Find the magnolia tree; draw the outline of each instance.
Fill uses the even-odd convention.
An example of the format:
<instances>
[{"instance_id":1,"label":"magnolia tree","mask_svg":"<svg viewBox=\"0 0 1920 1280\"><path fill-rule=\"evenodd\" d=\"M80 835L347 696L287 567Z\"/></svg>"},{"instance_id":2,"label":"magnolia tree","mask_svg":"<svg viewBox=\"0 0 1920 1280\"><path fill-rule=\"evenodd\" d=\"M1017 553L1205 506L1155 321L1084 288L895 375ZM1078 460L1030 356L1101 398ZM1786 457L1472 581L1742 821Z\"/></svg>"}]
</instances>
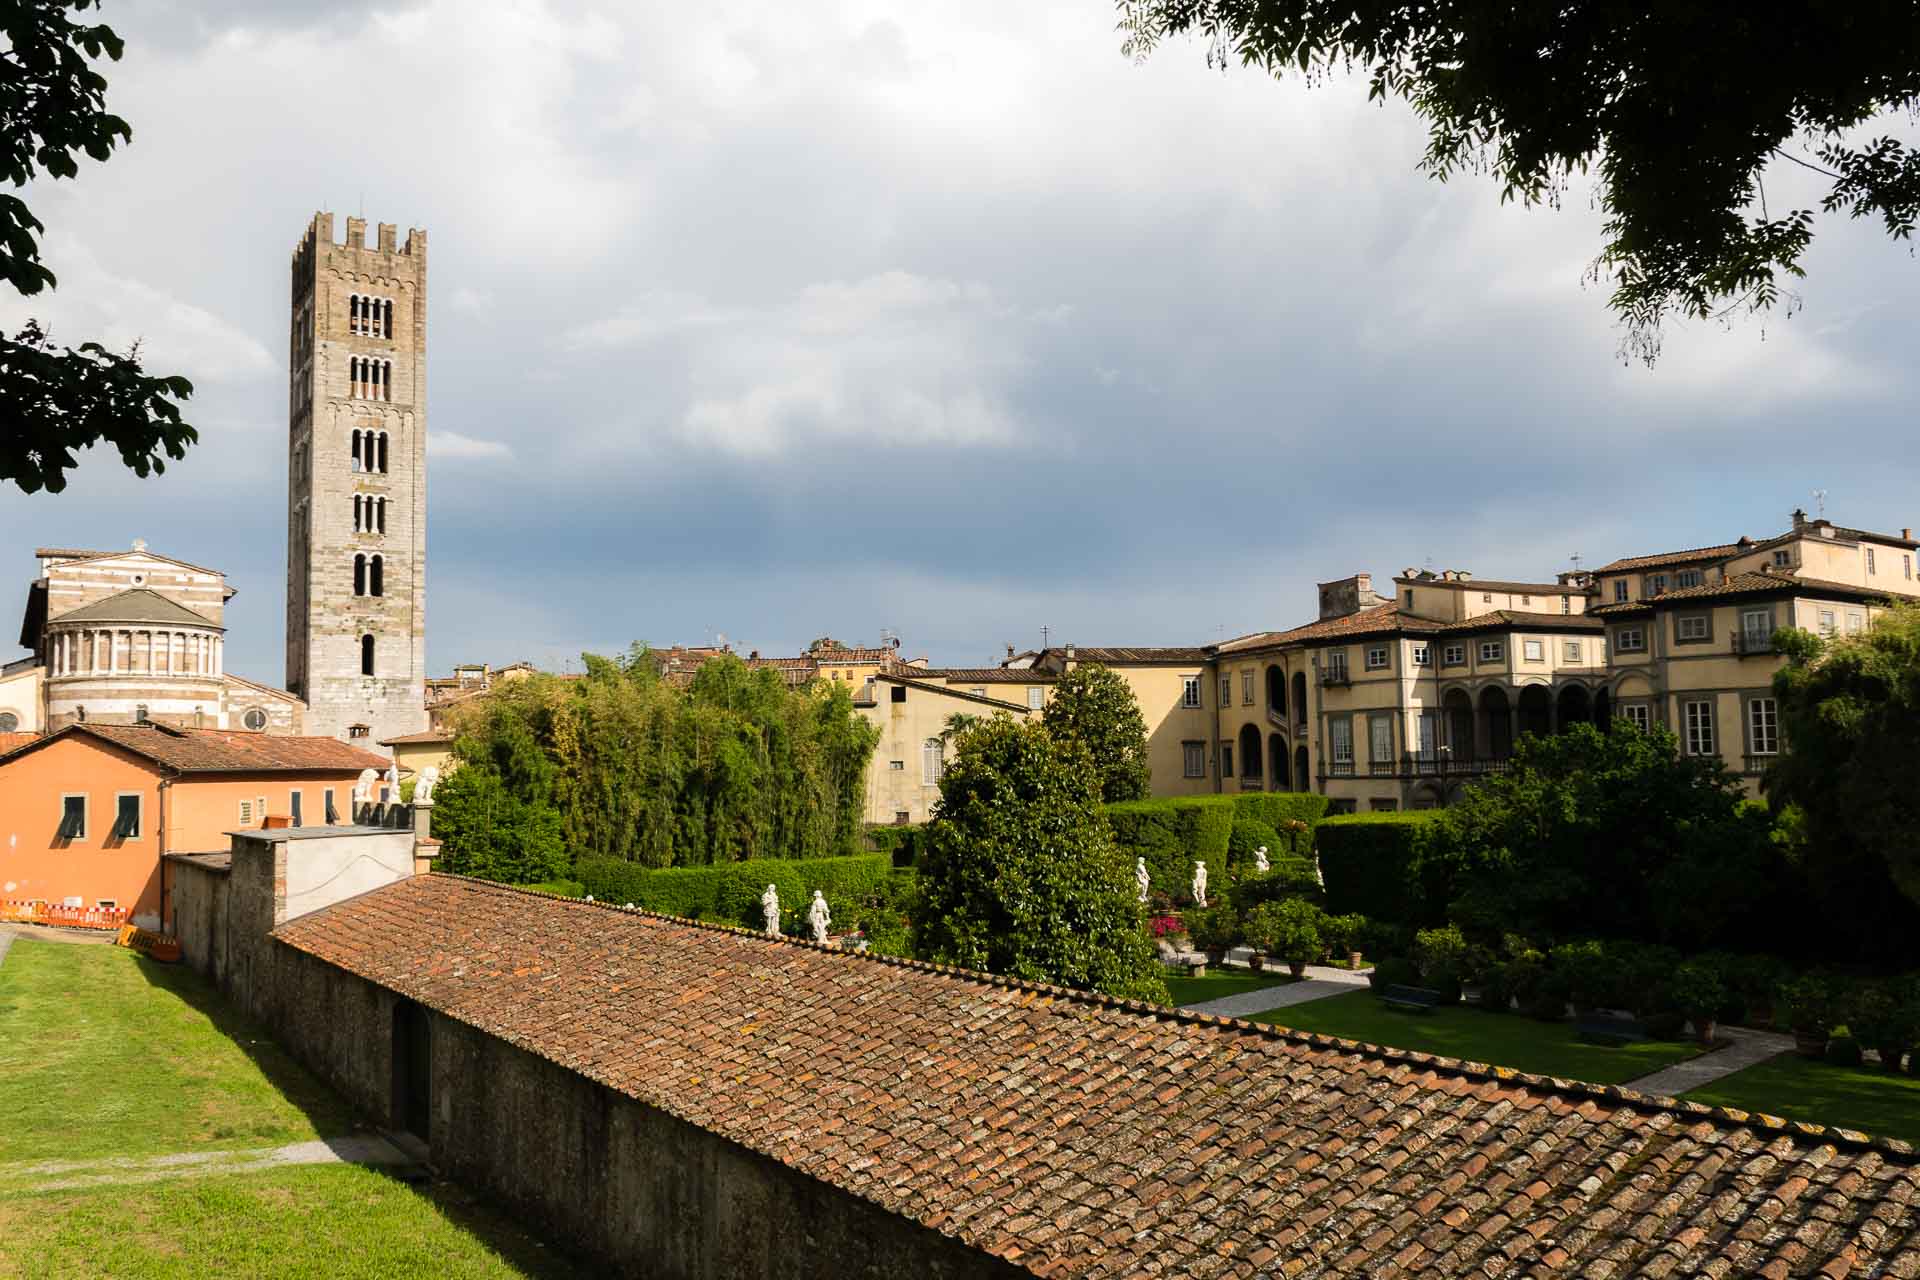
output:
<instances>
[{"instance_id":1,"label":"magnolia tree","mask_svg":"<svg viewBox=\"0 0 1920 1280\"><path fill-rule=\"evenodd\" d=\"M1119 996L1164 1001L1167 993L1145 931L1133 868L1116 844L1102 810L1098 774L1088 753L1075 743L1058 741L1039 725L1017 724L1003 714L971 727L957 739L957 754L942 773L940 797L925 835L918 876L922 895L914 923L913 953L922 959Z\"/></svg>"}]
</instances>

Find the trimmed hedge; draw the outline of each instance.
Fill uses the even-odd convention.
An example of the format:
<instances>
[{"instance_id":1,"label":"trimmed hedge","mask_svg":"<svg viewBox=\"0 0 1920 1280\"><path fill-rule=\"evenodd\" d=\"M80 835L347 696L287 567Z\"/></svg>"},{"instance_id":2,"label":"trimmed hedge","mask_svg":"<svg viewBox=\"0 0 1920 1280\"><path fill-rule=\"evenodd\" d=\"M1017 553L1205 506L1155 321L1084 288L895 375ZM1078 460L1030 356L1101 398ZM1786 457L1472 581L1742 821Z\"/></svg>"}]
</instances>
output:
<instances>
[{"instance_id":1,"label":"trimmed hedge","mask_svg":"<svg viewBox=\"0 0 1920 1280\"><path fill-rule=\"evenodd\" d=\"M865 843L870 850L887 853L891 856L893 867L904 868L916 865L924 847L925 827L919 824L868 825L865 832Z\"/></svg>"},{"instance_id":2,"label":"trimmed hedge","mask_svg":"<svg viewBox=\"0 0 1920 1280\"><path fill-rule=\"evenodd\" d=\"M624 903L666 914L758 927L762 924L760 898L768 882L777 885L784 929L803 924L815 888L824 891L838 931L843 921L850 926L857 913L855 904L887 882L893 871L890 853L874 853L821 859L759 859L708 866L651 869L632 862L607 858L581 859L574 872L588 894L601 901Z\"/></svg>"},{"instance_id":3,"label":"trimmed hedge","mask_svg":"<svg viewBox=\"0 0 1920 1280\"><path fill-rule=\"evenodd\" d=\"M1236 817L1263 822L1277 830L1283 843L1289 839L1284 824L1291 819L1306 822L1310 830L1300 835L1297 849L1274 848L1269 851L1275 855L1291 851L1303 857L1310 856L1313 846L1312 839L1316 825L1324 818L1328 804L1327 797L1318 794L1299 792L1261 792L1232 796Z\"/></svg>"},{"instance_id":4,"label":"trimmed hedge","mask_svg":"<svg viewBox=\"0 0 1920 1280\"><path fill-rule=\"evenodd\" d=\"M1210 896L1224 893L1228 884L1228 849L1235 813L1234 798L1223 796L1164 798L1122 802L1104 806L1117 842L1129 859L1145 857L1153 887L1179 901L1188 901L1195 860L1207 863Z\"/></svg>"},{"instance_id":5,"label":"trimmed hedge","mask_svg":"<svg viewBox=\"0 0 1920 1280\"><path fill-rule=\"evenodd\" d=\"M1327 909L1334 914L1356 912L1377 920L1413 926L1444 923L1445 903L1432 904L1418 874L1418 862L1423 843L1434 828L1439 811L1338 815L1321 821L1315 832L1327 897Z\"/></svg>"}]
</instances>

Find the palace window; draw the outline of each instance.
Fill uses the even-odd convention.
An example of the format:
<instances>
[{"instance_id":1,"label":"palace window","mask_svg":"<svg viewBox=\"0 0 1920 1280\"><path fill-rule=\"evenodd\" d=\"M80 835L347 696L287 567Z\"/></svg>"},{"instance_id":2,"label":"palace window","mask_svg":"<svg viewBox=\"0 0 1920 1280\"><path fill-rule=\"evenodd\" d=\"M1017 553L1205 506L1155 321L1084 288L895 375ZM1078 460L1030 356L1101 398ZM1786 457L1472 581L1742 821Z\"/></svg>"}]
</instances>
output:
<instances>
[{"instance_id":1,"label":"palace window","mask_svg":"<svg viewBox=\"0 0 1920 1280\"><path fill-rule=\"evenodd\" d=\"M62 815L56 838L63 840L86 840L86 795L62 795Z\"/></svg>"},{"instance_id":2,"label":"palace window","mask_svg":"<svg viewBox=\"0 0 1920 1280\"><path fill-rule=\"evenodd\" d=\"M1245 670L1241 673L1242 695L1242 704L1251 706L1254 702L1254 674L1252 670Z\"/></svg>"},{"instance_id":3,"label":"palace window","mask_svg":"<svg viewBox=\"0 0 1920 1280\"><path fill-rule=\"evenodd\" d=\"M1430 646L1426 644L1416 644L1411 647L1411 660L1413 665L1417 667L1428 667L1431 661Z\"/></svg>"},{"instance_id":4,"label":"palace window","mask_svg":"<svg viewBox=\"0 0 1920 1280\"><path fill-rule=\"evenodd\" d=\"M1328 722L1333 773L1351 773L1353 768L1354 750L1351 718L1342 716L1331 718Z\"/></svg>"},{"instance_id":5,"label":"palace window","mask_svg":"<svg viewBox=\"0 0 1920 1280\"><path fill-rule=\"evenodd\" d=\"M1367 646L1365 654L1365 662L1367 670L1378 670L1385 669L1389 666L1388 647L1384 645Z\"/></svg>"},{"instance_id":6,"label":"palace window","mask_svg":"<svg viewBox=\"0 0 1920 1280\"><path fill-rule=\"evenodd\" d=\"M1684 742L1686 754L1696 756L1712 755L1716 753L1713 701L1703 699L1687 700L1683 705Z\"/></svg>"},{"instance_id":7,"label":"palace window","mask_svg":"<svg viewBox=\"0 0 1920 1280\"><path fill-rule=\"evenodd\" d=\"M1742 631L1746 648L1750 650L1757 650L1765 647L1769 642L1773 628L1773 619L1769 610L1745 610L1742 615Z\"/></svg>"},{"instance_id":8,"label":"palace window","mask_svg":"<svg viewBox=\"0 0 1920 1280\"><path fill-rule=\"evenodd\" d=\"M923 785L932 786L938 784L941 778L944 764L943 753L944 744L939 737L926 739L923 745Z\"/></svg>"},{"instance_id":9,"label":"palace window","mask_svg":"<svg viewBox=\"0 0 1920 1280\"><path fill-rule=\"evenodd\" d=\"M895 759L889 761L889 771L904 771L904 760Z\"/></svg>"},{"instance_id":10,"label":"palace window","mask_svg":"<svg viewBox=\"0 0 1920 1280\"><path fill-rule=\"evenodd\" d=\"M1183 755L1183 775L1188 778L1197 778L1205 776L1205 762L1204 743L1196 741L1186 741L1182 743Z\"/></svg>"},{"instance_id":11,"label":"palace window","mask_svg":"<svg viewBox=\"0 0 1920 1280\"><path fill-rule=\"evenodd\" d=\"M1846 629L1848 634L1856 634L1864 630L1865 626L1864 614L1856 611L1849 611L1846 616Z\"/></svg>"},{"instance_id":12,"label":"palace window","mask_svg":"<svg viewBox=\"0 0 1920 1280\"><path fill-rule=\"evenodd\" d=\"M1748 705L1749 739L1750 753L1756 755L1772 755L1778 753L1779 741L1776 701L1772 698L1753 698Z\"/></svg>"},{"instance_id":13,"label":"palace window","mask_svg":"<svg viewBox=\"0 0 1920 1280\"><path fill-rule=\"evenodd\" d=\"M1648 595L1655 596L1662 594L1667 590L1668 580L1666 574L1654 574L1648 580Z\"/></svg>"},{"instance_id":14,"label":"palace window","mask_svg":"<svg viewBox=\"0 0 1920 1280\"><path fill-rule=\"evenodd\" d=\"M1680 616L1676 620L1676 638L1683 642L1696 642L1708 640L1710 636L1710 614Z\"/></svg>"},{"instance_id":15,"label":"palace window","mask_svg":"<svg viewBox=\"0 0 1920 1280\"><path fill-rule=\"evenodd\" d=\"M1629 704L1621 707L1619 718L1633 725L1644 733L1651 730L1651 708L1645 704Z\"/></svg>"},{"instance_id":16,"label":"palace window","mask_svg":"<svg viewBox=\"0 0 1920 1280\"><path fill-rule=\"evenodd\" d=\"M1614 580L1614 602L1626 602L1629 597L1629 583L1627 579L1623 578Z\"/></svg>"},{"instance_id":17,"label":"palace window","mask_svg":"<svg viewBox=\"0 0 1920 1280\"><path fill-rule=\"evenodd\" d=\"M335 789L326 787L323 791L324 822L328 825L336 824L339 820L338 813L335 802Z\"/></svg>"},{"instance_id":18,"label":"palace window","mask_svg":"<svg viewBox=\"0 0 1920 1280\"><path fill-rule=\"evenodd\" d=\"M1531 602L1531 596L1522 594L1521 599L1521 604L1524 606L1530 606Z\"/></svg>"},{"instance_id":19,"label":"palace window","mask_svg":"<svg viewBox=\"0 0 1920 1280\"><path fill-rule=\"evenodd\" d=\"M1234 777L1233 760L1233 746L1231 742L1224 741L1220 742L1220 755L1223 778L1230 778Z\"/></svg>"},{"instance_id":20,"label":"palace window","mask_svg":"<svg viewBox=\"0 0 1920 1280\"><path fill-rule=\"evenodd\" d=\"M1789 567L1791 562L1791 552L1785 548L1775 550L1772 554L1772 564L1776 567Z\"/></svg>"},{"instance_id":21,"label":"palace window","mask_svg":"<svg viewBox=\"0 0 1920 1280\"><path fill-rule=\"evenodd\" d=\"M1330 680L1342 681L1347 678L1347 651L1343 649L1330 650L1326 655L1327 673Z\"/></svg>"},{"instance_id":22,"label":"palace window","mask_svg":"<svg viewBox=\"0 0 1920 1280\"><path fill-rule=\"evenodd\" d=\"M1375 765L1391 763L1394 757L1392 716L1388 715L1376 715L1369 718L1370 748L1370 763Z\"/></svg>"},{"instance_id":23,"label":"palace window","mask_svg":"<svg viewBox=\"0 0 1920 1280\"><path fill-rule=\"evenodd\" d=\"M1529 662L1544 662L1544 643L1538 639L1523 639L1523 660Z\"/></svg>"},{"instance_id":24,"label":"palace window","mask_svg":"<svg viewBox=\"0 0 1920 1280\"><path fill-rule=\"evenodd\" d=\"M1444 666L1463 665L1466 661L1466 646L1462 644L1449 644L1443 647L1442 660Z\"/></svg>"},{"instance_id":25,"label":"palace window","mask_svg":"<svg viewBox=\"0 0 1920 1280\"><path fill-rule=\"evenodd\" d=\"M1822 634L1831 636L1837 632L1836 616L1835 611L1828 609L1819 609L1818 614L1818 629Z\"/></svg>"},{"instance_id":26,"label":"palace window","mask_svg":"<svg viewBox=\"0 0 1920 1280\"><path fill-rule=\"evenodd\" d=\"M1044 689L1037 687L1032 687L1027 690L1027 704L1030 709L1037 710L1042 709L1044 698Z\"/></svg>"},{"instance_id":27,"label":"palace window","mask_svg":"<svg viewBox=\"0 0 1920 1280\"><path fill-rule=\"evenodd\" d=\"M1702 585L1703 577L1701 571L1694 569L1680 570L1676 576L1676 585L1680 588L1696 587Z\"/></svg>"},{"instance_id":28,"label":"palace window","mask_svg":"<svg viewBox=\"0 0 1920 1280\"><path fill-rule=\"evenodd\" d=\"M238 824L243 827L250 826L254 819L254 806L252 801L243 799L238 802Z\"/></svg>"},{"instance_id":29,"label":"palace window","mask_svg":"<svg viewBox=\"0 0 1920 1280\"><path fill-rule=\"evenodd\" d=\"M1485 663L1494 663L1502 661L1504 656L1504 646L1502 642L1497 640L1481 641L1479 648L1479 661Z\"/></svg>"},{"instance_id":30,"label":"palace window","mask_svg":"<svg viewBox=\"0 0 1920 1280\"><path fill-rule=\"evenodd\" d=\"M1201 700L1200 679L1197 675L1183 678L1183 693L1182 704L1183 708L1199 708L1202 704Z\"/></svg>"},{"instance_id":31,"label":"palace window","mask_svg":"<svg viewBox=\"0 0 1920 1280\"><path fill-rule=\"evenodd\" d=\"M1232 682L1231 673L1223 671L1218 675L1218 682L1221 708L1232 706Z\"/></svg>"},{"instance_id":32,"label":"palace window","mask_svg":"<svg viewBox=\"0 0 1920 1280\"><path fill-rule=\"evenodd\" d=\"M1561 596L1561 611L1563 615L1570 615L1571 611L1571 596Z\"/></svg>"},{"instance_id":33,"label":"palace window","mask_svg":"<svg viewBox=\"0 0 1920 1280\"><path fill-rule=\"evenodd\" d=\"M1615 648L1617 652L1645 652L1645 633L1641 627L1626 627L1619 629L1616 633Z\"/></svg>"},{"instance_id":34,"label":"palace window","mask_svg":"<svg viewBox=\"0 0 1920 1280\"><path fill-rule=\"evenodd\" d=\"M361 651L361 675L370 677L375 674L375 637L370 634L366 634L361 637L360 647Z\"/></svg>"},{"instance_id":35,"label":"palace window","mask_svg":"<svg viewBox=\"0 0 1920 1280\"><path fill-rule=\"evenodd\" d=\"M1875 549L1871 547L1865 548L1866 572L1870 575L1877 573L1875 554Z\"/></svg>"},{"instance_id":36,"label":"palace window","mask_svg":"<svg viewBox=\"0 0 1920 1280\"><path fill-rule=\"evenodd\" d=\"M1582 662L1583 654L1581 641L1574 639L1563 641L1563 661L1570 664L1578 665Z\"/></svg>"},{"instance_id":37,"label":"palace window","mask_svg":"<svg viewBox=\"0 0 1920 1280\"><path fill-rule=\"evenodd\" d=\"M1902 555L1903 571L1903 578L1911 580L1913 575L1912 560L1911 555Z\"/></svg>"}]
</instances>

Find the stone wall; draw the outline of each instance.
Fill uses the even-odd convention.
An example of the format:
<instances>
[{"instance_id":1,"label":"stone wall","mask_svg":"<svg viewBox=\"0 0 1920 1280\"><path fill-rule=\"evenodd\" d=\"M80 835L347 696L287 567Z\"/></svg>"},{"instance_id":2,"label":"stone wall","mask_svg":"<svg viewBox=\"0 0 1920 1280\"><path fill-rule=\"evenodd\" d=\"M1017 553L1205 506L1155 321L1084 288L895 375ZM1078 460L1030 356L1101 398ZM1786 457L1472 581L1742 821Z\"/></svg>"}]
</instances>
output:
<instances>
[{"instance_id":1,"label":"stone wall","mask_svg":"<svg viewBox=\"0 0 1920 1280\"><path fill-rule=\"evenodd\" d=\"M225 985L227 970L227 872L171 856L164 861L161 871L167 887L165 896L171 920L165 924L166 930L181 940L183 962L217 984Z\"/></svg>"}]
</instances>

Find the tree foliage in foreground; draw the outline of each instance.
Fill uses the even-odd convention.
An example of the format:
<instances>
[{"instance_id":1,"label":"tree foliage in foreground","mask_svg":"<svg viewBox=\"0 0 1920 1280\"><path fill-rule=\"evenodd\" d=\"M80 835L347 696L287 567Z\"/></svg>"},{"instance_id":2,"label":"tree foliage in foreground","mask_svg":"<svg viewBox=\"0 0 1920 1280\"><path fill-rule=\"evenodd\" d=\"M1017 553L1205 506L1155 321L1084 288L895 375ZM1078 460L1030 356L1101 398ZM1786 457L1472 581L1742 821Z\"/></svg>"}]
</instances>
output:
<instances>
[{"instance_id":1,"label":"tree foliage in foreground","mask_svg":"<svg viewBox=\"0 0 1920 1280\"><path fill-rule=\"evenodd\" d=\"M1501 183L1503 200L1557 204L1574 176L1597 168L1604 241L1592 273L1612 286L1611 305L1627 326L1628 348L1649 361L1657 355L1661 322L1672 315L1705 318L1769 309L1781 300L1783 283L1799 277L1812 237L1815 212L1768 203L1763 172L1776 161L1818 174L1829 184L1821 210L1880 219L1895 239L1910 239L1920 210L1920 152L1891 136L1855 139L1859 127L1920 105L1920 23L1911 0L1776 0L1734 4L1676 0L1572 0L1557 4L1486 4L1463 0L1362 0L1334 5L1310 0L1118 0L1127 54L1142 58L1170 34L1197 33L1209 42L1209 60L1223 66L1234 59L1277 75L1296 70L1312 81L1344 68L1365 72L1374 98L1402 97L1427 121L1431 136L1421 167L1442 180L1464 169L1489 173Z\"/></svg>"},{"instance_id":2,"label":"tree foliage in foreground","mask_svg":"<svg viewBox=\"0 0 1920 1280\"><path fill-rule=\"evenodd\" d=\"M1167 995L1146 931L1131 871L1101 811L1098 772L1082 746L1057 741L1039 724L1016 724L1003 713L964 732L941 780L941 795L925 835L919 869L920 898L913 923L912 952L923 959L1118 996L1164 1001Z\"/></svg>"},{"instance_id":3,"label":"tree foliage in foreground","mask_svg":"<svg viewBox=\"0 0 1920 1280\"><path fill-rule=\"evenodd\" d=\"M27 492L63 490L77 450L104 441L118 448L126 465L141 477L164 470L163 454L178 461L198 434L181 419L178 403L193 393L185 377L146 375L135 350L119 355L92 341L76 349L60 346L31 320L15 336L0 338L0 477ZM67 178L77 174L79 153L101 162L132 135L127 122L105 110L106 81L91 64L99 58L120 59L124 44L108 26L77 23L68 15L94 7L96 0L22 0L0 6L6 49L0 56L0 175L17 189L38 177ZM23 295L34 295L56 284L54 274L40 261L41 223L18 196L0 194L0 275Z\"/></svg>"},{"instance_id":4,"label":"tree foliage in foreground","mask_svg":"<svg viewBox=\"0 0 1920 1280\"><path fill-rule=\"evenodd\" d=\"M1775 678L1784 751L1767 776L1767 796L1776 807L1797 809L1814 879L1826 886L1858 886L1852 891L1869 896L1886 876L1915 904L1920 904L1920 805L1915 802L1916 769L1920 769L1920 605L1906 604L1882 614L1868 633L1825 639L1803 631L1781 632L1776 643L1789 654L1790 662Z\"/></svg>"},{"instance_id":5,"label":"tree foliage in foreground","mask_svg":"<svg viewBox=\"0 0 1920 1280\"><path fill-rule=\"evenodd\" d=\"M448 782L476 766L497 771L508 794L531 806L554 811L566 846L577 853L621 858L654 867L696 865L763 857L812 858L843 854L858 844L867 764L879 733L853 709L849 692L823 681L801 690L789 689L775 670L751 670L731 654L703 664L687 689L659 680L651 654L638 648L618 661L588 654L583 678L566 680L544 674L497 685L459 718L455 754L461 763Z\"/></svg>"},{"instance_id":6,"label":"tree foliage in foreground","mask_svg":"<svg viewBox=\"0 0 1920 1280\"><path fill-rule=\"evenodd\" d=\"M1041 718L1047 730L1057 741L1077 743L1087 751L1098 773L1102 799L1109 803L1145 798L1149 793L1150 776L1146 724L1132 689L1123 677L1101 664L1082 663L1060 678Z\"/></svg>"}]
</instances>

